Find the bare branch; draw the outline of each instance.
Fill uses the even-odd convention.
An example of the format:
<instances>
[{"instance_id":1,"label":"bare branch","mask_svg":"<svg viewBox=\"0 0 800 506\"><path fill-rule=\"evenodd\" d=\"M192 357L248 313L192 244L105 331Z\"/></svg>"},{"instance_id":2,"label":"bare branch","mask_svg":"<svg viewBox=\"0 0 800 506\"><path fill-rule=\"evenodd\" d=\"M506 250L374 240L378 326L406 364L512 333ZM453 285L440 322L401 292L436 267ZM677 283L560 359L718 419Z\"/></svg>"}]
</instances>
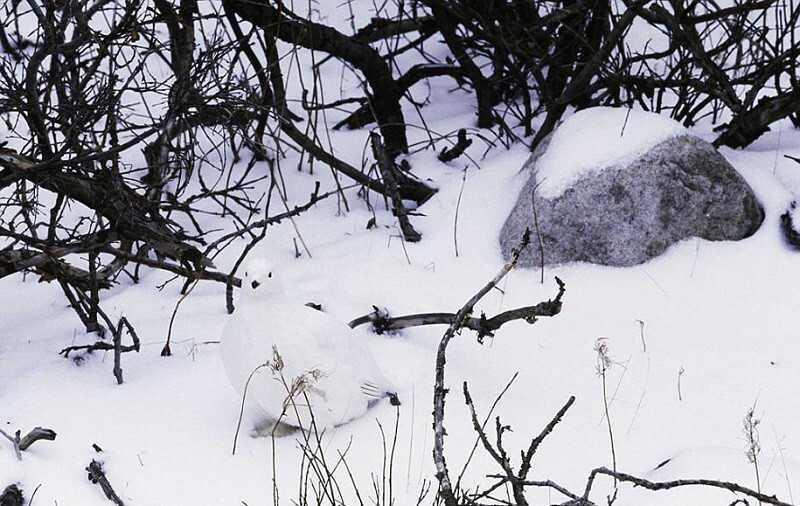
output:
<instances>
[{"instance_id":1,"label":"bare branch","mask_svg":"<svg viewBox=\"0 0 800 506\"><path fill-rule=\"evenodd\" d=\"M557 315L561 308L561 299L565 291L565 284L557 276L556 279L560 290L554 299L542 302L534 306L529 306L506 311L488 319L483 314L480 318L466 317L461 320L461 327L476 331L480 340L487 336L491 336L503 325L508 322L521 319L532 324L540 317L551 317ZM388 331L394 331L417 326L445 324L450 325L458 321L458 315L451 313L426 313L392 317L384 310L376 308L373 312L355 319L347 324L352 328L372 322L374 332L381 334Z\"/></svg>"},{"instance_id":2,"label":"bare branch","mask_svg":"<svg viewBox=\"0 0 800 506\"><path fill-rule=\"evenodd\" d=\"M124 506L123 502L114 490L107 478L104 471L102 462L97 461L93 459L86 469L88 473L88 478L92 483L100 485L105 497L118 506Z\"/></svg>"},{"instance_id":3,"label":"bare branch","mask_svg":"<svg viewBox=\"0 0 800 506\"><path fill-rule=\"evenodd\" d=\"M376 163L381 173L394 207L392 212L398 219L405 240L409 242L417 242L421 240L421 235L413 228L408 217L409 213L402 202L395 174L398 172L395 164L386 151L377 133L373 132L370 136L371 144Z\"/></svg>"}]
</instances>

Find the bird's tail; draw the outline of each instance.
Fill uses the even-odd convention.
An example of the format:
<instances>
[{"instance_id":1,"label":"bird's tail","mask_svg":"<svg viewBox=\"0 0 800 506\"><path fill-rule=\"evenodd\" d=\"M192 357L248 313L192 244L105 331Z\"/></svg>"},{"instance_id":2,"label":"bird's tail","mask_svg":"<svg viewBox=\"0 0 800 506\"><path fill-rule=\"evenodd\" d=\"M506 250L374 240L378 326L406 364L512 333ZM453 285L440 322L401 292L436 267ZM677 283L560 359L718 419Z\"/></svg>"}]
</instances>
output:
<instances>
[{"instance_id":1,"label":"bird's tail","mask_svg":"<svg viewBox=\"0 0 800 506\"><path fill-rule=\"evenodd\" d=\"M361 391L371 399L367 402L370 406L376 403L383 398L388 397L391 405L400 407L401 403L396 392L391 392L380 388L375 384L367 382L361 385Z\"/></svg>"}]
</instances>

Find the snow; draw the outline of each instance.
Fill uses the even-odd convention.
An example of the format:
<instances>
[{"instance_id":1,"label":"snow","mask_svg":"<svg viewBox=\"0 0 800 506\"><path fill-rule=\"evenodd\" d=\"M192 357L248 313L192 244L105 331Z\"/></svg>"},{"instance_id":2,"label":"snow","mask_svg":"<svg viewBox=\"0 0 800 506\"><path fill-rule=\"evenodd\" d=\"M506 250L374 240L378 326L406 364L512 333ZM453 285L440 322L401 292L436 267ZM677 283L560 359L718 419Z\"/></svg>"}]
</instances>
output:
<instances>
[{"instance_id":1,"label":"snow","mask_svg":"<svg viewBox=\"0 0 800 506\"><path fill-rule=\"evenodd\" d=\"M800 192L799 166L782 155L800 156L800 133L786 122L751 149L720 151L745 178L765 207L766 219L757 234L738 242L683 241L643 266L612 268L578 263L546 270L544 285L537 270L516 269L475 308L489 315L546 300L557 293L554 275L567 282L562 314L530 325L520 321L506 325L481 346L467 330L453 340L448 351L445 454L454 478L466 467L462 484L472 490L500 469L480 447L466 466L476 439L460 389L467 380L481 420L515 372L520 374L492 413L515 430L504 437L512 463L572 394L577 401L535 454L531 479L548 479L581 492L591 468L611 465L611 453L594 342L606 337L613 363L607 372L609 409L619 470L653 480L700 478L730 480L757 489L753 464L747 460L742 421L751 407L760 419L760 489L791 503L800 489L800 345L799 336L800 254L784 245L778 219ZM36 442L18 462L9 443L0 437L0 487L17 481L35 505L109 505L98 486L87 480L84 469L92 459L102 460L110 482L128 505L271 505L274 475L283 505L297 502L304 454L300 437L251 439L243 430L235 456L231 452L242 399L225 376L218 341L227 320L224 285L200 283L178 310L171 336L173 357L160 356L182 286L169 273L142 269L142 281L134 285L125 277L100 299L111 319L124 315L133 323L142 341L142 351L123 355L124 385L115 384L111 354L97 352L78 361L57 355L66 345L92 343L54 283L39 283L35 275L0 278L0 426L7 432L45 426L58 432L57 440ZM414 173L440 190L411 220L424 237L419 244L402 243L396 219L375 194L368 205L352 189L345 191L351 210L344 213L335 198L324 200L294 220L272 226L250 257L268 257L280 265L284 282L299 298L320 303L333 317L346 322L382 306L395 315L423 312L455 312L502 267L498 234L526 177L518 171L530 154L523 145L488 150L477 137L468 155L446 165L437 161L433 149L409 154ZM391 468L395 505L415 504L420 491L433 476L431 419L435 355L443 327L418 327L389 337L365 334L364 342L404 402L397 410L385 401L357 420L324 433L321 446L330 464L345 460L365 504L379 503L373 481L383 491ZM554 136L543 190L555 192L591 166L607 167L683 130L664 117L636 111L593 109L573 114ZM621 485L616 505L731 504L731 493L696 487L657 493ZM474 122L474 97L433 87L428 127L438 133L453 132ZM299 157L291 151L282 163L289 207L305 203L317 180L324 191L336 187L328 171L318 164L314 174L296 170ZM330 132L338 155L355 164L366 150L366 131ZM335 471L345 504L358 504L350 477L341 465ZM530 504L553 504L564 500L556 492L530 490ZM214 260L222 272L231 267L240 250L232 246ZM600 504L613 488L611 480L598 478L592 498ZM328 64L323 77L338 86L342 68ZM312 254L294 258L298 229ZM409 128L412 146L429 140L422 128ZM396 435L394 460L387 456ZM413 107L407 106L407 118L416 118ZM378 226L365 228L374 216ZM307 57L296 65L309 68Z\"/></svg>"},{"instance_id":2,"label":"snow","mask_svg":"<svg viewBox=\"0 0 800 506\"><path fill-rule=\"evenodd\" d=\"M623 165L632 161L659 143L672 137L688 134L688 130L674 120L658 114L638 110L604 107L595 107L582 110L565 119L554 132L547 149L537 162L537 177L540 184L537 190L542 197L551 199L559 196L581 178L609 167Z\"/></svg>"}]
</instances>

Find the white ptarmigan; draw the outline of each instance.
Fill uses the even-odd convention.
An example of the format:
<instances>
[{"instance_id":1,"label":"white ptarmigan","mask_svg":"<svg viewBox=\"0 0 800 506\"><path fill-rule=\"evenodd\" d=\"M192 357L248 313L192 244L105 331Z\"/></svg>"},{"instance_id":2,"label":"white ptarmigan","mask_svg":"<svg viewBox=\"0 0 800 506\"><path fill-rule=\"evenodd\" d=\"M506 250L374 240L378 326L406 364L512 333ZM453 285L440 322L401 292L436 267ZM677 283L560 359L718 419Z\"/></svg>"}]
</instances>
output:
<instances>
[{"instance_id":1,"label":"white ptarmigan","mask_svg":"<svg viewBox=\"0 0 800 506\"><path fill-rule=\"evenodd\" d=\"M246 386L245 404L258 416L256 433L268 436L276 425L283 426L279 433L286 431L286 426L320 430L340 425L363 415L370 406L385 396L394 404L399 404L395 390L380 369L371 353L353 330L330 315L288 298L275 271L267 260L258 259L249 262L242 285L241 300L226 326L221 341L221 355L227 373L234 387L243 395Z\"/></svg>"}]
</instances>

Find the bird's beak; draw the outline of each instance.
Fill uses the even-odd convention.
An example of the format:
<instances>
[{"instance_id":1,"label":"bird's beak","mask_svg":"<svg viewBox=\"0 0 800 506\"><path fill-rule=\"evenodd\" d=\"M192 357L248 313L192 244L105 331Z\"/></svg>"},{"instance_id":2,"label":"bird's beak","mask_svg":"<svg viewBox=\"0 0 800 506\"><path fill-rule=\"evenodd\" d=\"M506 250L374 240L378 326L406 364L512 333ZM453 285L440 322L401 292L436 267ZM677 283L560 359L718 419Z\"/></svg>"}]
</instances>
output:
<instances>
[{"instance_id":1,"label":"bird's beak","mask_svg":"<svg viewBox=\"0 0 800 506\"><path fill-rule=\"evenodd\" d=\"M259 281L255 280L253 280L251 284L252 288L255 289L261 284Z\"/></svg>"}]
</instances>

